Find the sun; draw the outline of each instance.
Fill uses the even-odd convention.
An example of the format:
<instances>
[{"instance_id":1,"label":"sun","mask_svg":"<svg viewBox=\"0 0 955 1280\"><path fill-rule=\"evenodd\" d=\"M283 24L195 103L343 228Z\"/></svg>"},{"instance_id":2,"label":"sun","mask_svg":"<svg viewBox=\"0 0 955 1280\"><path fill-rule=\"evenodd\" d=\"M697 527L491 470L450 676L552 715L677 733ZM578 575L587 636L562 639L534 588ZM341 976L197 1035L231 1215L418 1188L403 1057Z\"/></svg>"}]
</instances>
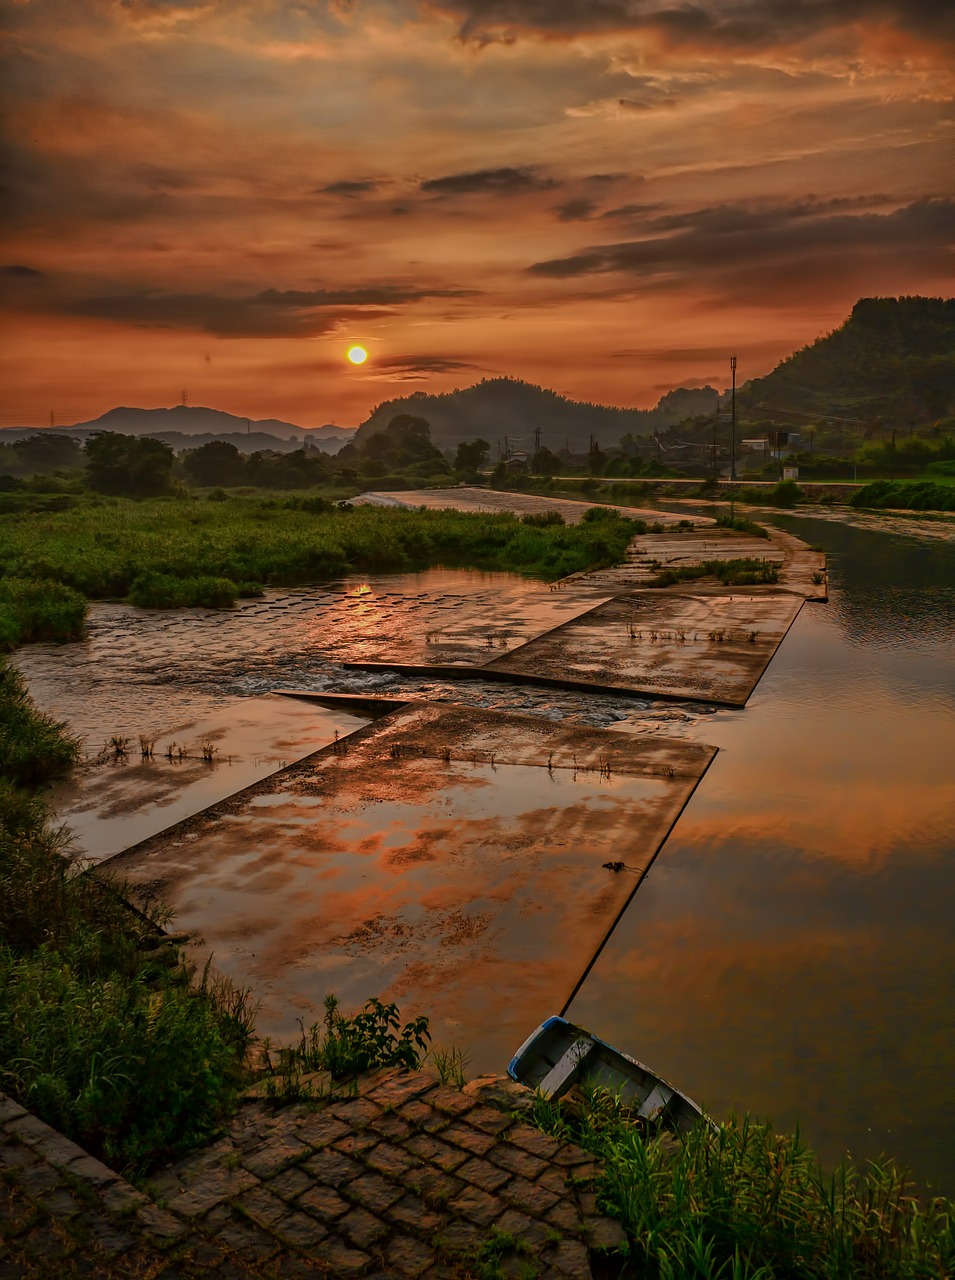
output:
<instances>
[{"instance_id":1,"label":"sun","mask_svg":"<svg viewBox=\"0 0 955 1280\"><path fill-rule=\"evenodd\" d=\"M354 345L347 352L347 357L350 362L356 365L362 364L367 360L368 356L366 349L359 345Z\"/></svg>"}]
</instances>

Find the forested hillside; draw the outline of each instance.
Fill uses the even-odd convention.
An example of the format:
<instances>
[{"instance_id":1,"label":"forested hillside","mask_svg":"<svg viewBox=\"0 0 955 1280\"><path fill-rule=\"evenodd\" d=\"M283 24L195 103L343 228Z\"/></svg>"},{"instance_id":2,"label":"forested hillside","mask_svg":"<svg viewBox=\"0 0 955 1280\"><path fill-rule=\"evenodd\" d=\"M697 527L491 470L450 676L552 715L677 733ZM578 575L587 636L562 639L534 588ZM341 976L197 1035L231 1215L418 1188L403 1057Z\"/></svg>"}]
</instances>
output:
<instances>
[{"instance_id":1,"label":"forested hillside","mask_svg":"<svg viewBox=\"0 0 955 1280\"><path fill-rule=\"evenodd\" d=\"M860 299L843 326L785 359L769 376L749 382L740 392L740 403L747 416L780 418L781 411L791 410L824 417L834 416L873 420L881 418L886 425L900 428L923 425L955 413L955 299L904 297Z\"/></svg>"}]
</instances>

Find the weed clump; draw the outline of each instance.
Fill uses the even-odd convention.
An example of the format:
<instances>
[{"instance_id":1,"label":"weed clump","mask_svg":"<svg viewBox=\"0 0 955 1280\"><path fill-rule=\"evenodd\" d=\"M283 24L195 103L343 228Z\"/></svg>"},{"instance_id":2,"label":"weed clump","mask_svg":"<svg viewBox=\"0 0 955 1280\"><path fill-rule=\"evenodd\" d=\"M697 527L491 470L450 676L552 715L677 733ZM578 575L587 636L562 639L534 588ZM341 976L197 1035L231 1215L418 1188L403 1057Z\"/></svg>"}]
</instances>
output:
<instances>
[{"instance_id":1,"label":"weed clump","mask_svg":"<svg viewBox=\"0 0 955 1280\"><path fill-rule=\"evenodd\" d=\"M734 530L746 533L752 536L769 539L769 533L765 527L744 517L728 513L720 513L715 518L715 523L717 527Z\"/></svg>"},{"instance_id":2,"label":"weed clump","mask_svg":"<svg viewBox=\"0 0 955 1280\"><path fill-rule=\"evenodd\" d=\"M737 586L778 582L778 565L772 561L747 557L728 560L708 560L695 564L662 568L647 584L652 587L667 587L683 581L691 581L706 577L717 577L723 584Z\"/></svg>"}]
</instances>

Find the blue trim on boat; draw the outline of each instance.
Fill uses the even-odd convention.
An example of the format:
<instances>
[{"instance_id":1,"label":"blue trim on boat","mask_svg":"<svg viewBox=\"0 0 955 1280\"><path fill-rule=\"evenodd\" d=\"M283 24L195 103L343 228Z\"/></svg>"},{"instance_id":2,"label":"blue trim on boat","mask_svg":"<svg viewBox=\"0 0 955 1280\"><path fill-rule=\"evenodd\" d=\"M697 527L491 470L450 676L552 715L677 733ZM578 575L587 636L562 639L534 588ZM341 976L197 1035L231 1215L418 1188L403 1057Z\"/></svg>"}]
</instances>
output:
<instances>
[{"instance_id":1,"label":"blue trim on boat","mask_svg":"<svg viewBox=\"0 0 955 1280\"><path fill-rule=\"evenodd\" d=\"M507 1073L509 1077L519 1083L525 1083L517 1073L518 1065L531 1047L546 1030L556 1024L567 1026L571 1025L563 1017L553 1016L543 1022L523 1043L512 1058L507 1067Z\"/></svg>"}]
</instances>

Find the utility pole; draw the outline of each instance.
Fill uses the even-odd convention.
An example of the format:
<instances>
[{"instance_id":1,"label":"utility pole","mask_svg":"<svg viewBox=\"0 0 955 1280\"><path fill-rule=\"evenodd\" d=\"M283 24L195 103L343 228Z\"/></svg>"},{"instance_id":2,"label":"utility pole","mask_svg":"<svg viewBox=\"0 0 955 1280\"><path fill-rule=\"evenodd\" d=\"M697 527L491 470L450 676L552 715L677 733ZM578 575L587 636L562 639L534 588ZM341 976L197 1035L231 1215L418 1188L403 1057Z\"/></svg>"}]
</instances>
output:
<instances>
[{"instance_id":1,"label":"utility pole","mask_svg":"<svg viewBox=\"0 0 955 1280\"><path fill-rule=\"evenodd\" d=\"M732 355L730 361L732 376L732 392L731 411L732 415L731 474L731 480L736 482L736 389L737 355Z\"/></svg>"},{"instance_id":2,"label":"utility pole","mask_svg":"<svg viewBox=\"0 0 955 1280\"><path fill-rule=\"evenodd\" d=\"M181 406L186 408L188 399L187 392L186 390L182 390L181 395Z\"/></svg>"},{"instance_id":3,"label":"utility pole","mask_svg":"<svg viewBox=\"0 0 955 1280\"><path fill-rule=\"evenodd\" d=\"M55 419L54 412L52 409L50 412L50 427L53 428L55 427Z\"/></svg>"},{"instance_id":4,"label":"utility pole","mask_svg":"<svg viewBox=\"0 0 955 1280\"><path fill-rule=\"evenodd\" d=\"M712 457L712 471L714 479L717 477L717 426L719 415L714 413L713 422Z\"/></svg>"}]
</instances>

